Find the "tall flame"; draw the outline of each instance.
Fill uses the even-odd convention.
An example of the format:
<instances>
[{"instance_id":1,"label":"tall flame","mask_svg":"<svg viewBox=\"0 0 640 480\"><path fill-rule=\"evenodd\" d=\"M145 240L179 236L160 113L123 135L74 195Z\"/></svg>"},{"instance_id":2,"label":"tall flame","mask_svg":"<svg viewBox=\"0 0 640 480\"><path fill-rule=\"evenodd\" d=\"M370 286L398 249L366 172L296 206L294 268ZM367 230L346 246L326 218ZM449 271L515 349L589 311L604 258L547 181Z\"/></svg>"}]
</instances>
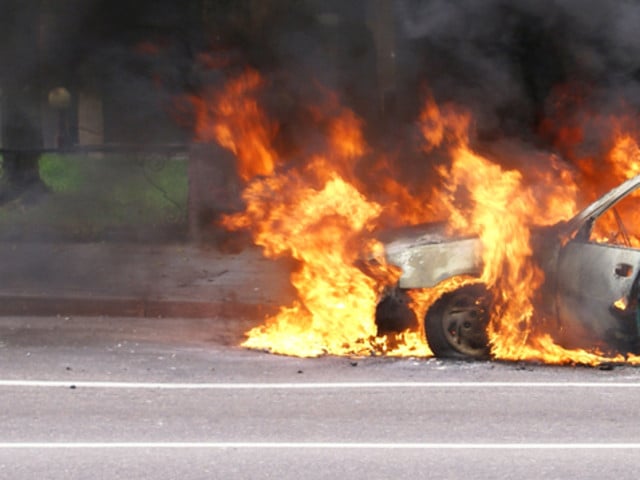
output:
<instances>
[{"instance_id":1,"label":"tall flame","mask_svg":"<svg viewBox=\"0 0 640 480\"><path fill-rule=\"evenodd\" d=\"M449 281L444 290L450 291L465 283L480 281L495 293L495 302L488 329L492 356L499 359L512 360L534 360L549 363L573 363L596 364L608 361L625 361L622 355L610 358L600 354L579 349L569 350L555 344L550 336L537 328L533 321L535 313L532 300L544 279L543 273L532 261L531 226L552 224L570 218L575 212L575 199L571 196L578 191L572 180L562 196L558 191L547 192L551 197L534 195L532 189L524 186L521 172L514 170L506 170L470 149L468 135L469 117L446 109L442 114L433 102L429 100L422 116L424 137L429 150L443 141L448 142L452 161L450 168L441 167L441 174L445 182L444 198L449 211L449 227L456 232L479 236L482 246L483 271L479 280L463 279ZM421 307L423 311L442 293L443 287L439 286L438 295L428 292L417 295L422 301ZM556 170L563 182L570 181L566 169L559 169L551 157L549 167ZM636 358L632 356L627 361L636 362ZM548 210L555 205L558 210Z\"/></svg>"},{"instance_id":2,"label":"tall flame","mask_svg":"<svg viewBox=\"0 0 640 480\"><path fill-rule=\"evenodd\" d=\"M517 358L531 331L531 321L533 314L531 298L544 279L542 273L531 261L532 251L530 245L531 206L536 204L531 193L522 187L522 175L516 170L506 171L470 149L468 136L469 116L447 110L442 115L433 102L429 100L425 110L428 123L423 123L423 131L428 142L435 140L441 141L449 130L450 154L452 158L452 167L440 169L446 185L444 198L450 212L449 225L453 231L479 236L483 247L482 251L483 269L480 281L490 289L497 291L496 307L489 326L489 336L493 355L499 358ZM469 206L463 209L458 206L459 195L467 197Z\"/></svg>"},{"instance_id":3,"label":"tall flame","mask_svg":"<svg viewBox=\"0 0 640 480\"><path fill-rule=\"evenodd\" d=\"M383 209L381 205L368 199L357 187L353 172L354 162L368 151L361 130L361 122L349 109L331 109L336 115L323 121L328 152L310 156L302 166L281 171L261 172L261 176L251 178L243 194L246 211L224 218L223 223L228 229L251 228L256 244L262 247L265 255L272 258L287 255L299 262L299 268L292 275L291 280L299 299L292 305L284 307L264 324L248 332L244 346L280 353L304 356L384 353L392 354L400 348L415 355L426 355L430 352L420 334L407 332L399 339L376 338L375 311L381 292L386 285L396 283L398 271L384 264L382 244L374 240L371 233ZM377 257L380 264L374 275L364 273L357 265L364 252ZM215 110L224 113L216 118L219 131L231 131L238 122L235 117L228 118L223 108L219 107ZM235 138L231 145L218 139L221 145L237 153L239 139ZM264 118L264 112L254 109L251 118ZM262 151L273 151L268 142L262 144ZM281 162L274 159L272 166ZM261 141L267 138L260 134Z\"/></svg>"},{"instance_id":4,"label":"tall flame","mask_svg":"<svg viewBox=\"0 0 640 480\"><path fill-rule=\"evenodd\" d=\"M356 353L367 348L366 340L375 336L374 314L378 291L377 283L354 266L357 257L360 233L370 228L374 219L379 215L381 207L367 200L351 185L333 174L320 189L306 186L300 176L293 174L287 177L281 177L279 182L255 181L248 190L245 199L259 202L269 202L275 193L282 203L267 212L250 209L251 223L259 227L254 241L264 249L267 256L289 254L301 263L300 270L294 273L291 280L299 295L300 301L290 307L282 308L279 314L249 334L246 347L265 348L277 353L295 353L302 356L311 356L327 353L339 354ZM232 227L232 221L244 216L227 218L227 225Z\"/></svg>"},{"instance_id":5,"label":"tall flame","mask_svg":"<svg viewBox=\"0 0 640 480\"><path fill-rule=\"evenodd\" d=\"M234 153L237 159L239 176L247 181L257 175L272 175L279 160L271 144L277 130L267 118L260 106L256 97L262 84L261 76L256 71L250 70L227 83L222 93L212 92L211 97L203 100L195 96L191 98L196 114L196 137L203 141L213 140Z\"/></svg>"}]
</instances>

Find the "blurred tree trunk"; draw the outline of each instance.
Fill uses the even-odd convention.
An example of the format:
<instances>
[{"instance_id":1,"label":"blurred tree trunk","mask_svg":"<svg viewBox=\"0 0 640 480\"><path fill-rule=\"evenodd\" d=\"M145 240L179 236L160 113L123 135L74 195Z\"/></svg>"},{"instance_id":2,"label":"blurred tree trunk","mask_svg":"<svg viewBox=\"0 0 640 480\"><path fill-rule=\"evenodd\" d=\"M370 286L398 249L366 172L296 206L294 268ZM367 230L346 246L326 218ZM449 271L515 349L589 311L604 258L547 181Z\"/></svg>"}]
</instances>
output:
<instances>
[{"instance_id":1,"label":"blurred tree trunk","mask_svg":"<svg viewBox=\"0 0 640 480\"><path fill-rule=\"evenodd\" d=\"M2 90L2 144L5 149L28 150L32 151L8 153L3 155L3 166L4 188L0 193L0 201L12 199L34 186L43 187L38 170L39 154L32 150L42 147L41 97L38 42L39 22L39 2L32 0L3 0L0 7L0 15L3 32L3 39L0 48L0 57L3 73L0 79Z\"/></svg>"}]
</instances>

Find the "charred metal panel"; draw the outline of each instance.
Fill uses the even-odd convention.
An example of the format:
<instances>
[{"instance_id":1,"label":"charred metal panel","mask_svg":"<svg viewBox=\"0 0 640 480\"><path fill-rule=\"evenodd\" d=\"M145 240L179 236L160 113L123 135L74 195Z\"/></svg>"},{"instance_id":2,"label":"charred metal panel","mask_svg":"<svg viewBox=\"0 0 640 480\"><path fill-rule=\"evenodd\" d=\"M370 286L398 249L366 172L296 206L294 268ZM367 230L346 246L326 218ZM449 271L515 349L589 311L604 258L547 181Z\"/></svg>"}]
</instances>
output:
<instances>
[{"instance_id":1,"label":"charred metal panel","mask_svg":"<svg viewBox=\"0 0 640 480\"><path fill-rule=\"evenodd\" d=\"M397 242L387 245L387 258L389 262L401 268L403 273L399 280L399 288L423 288L432 287L444 280L451 277L461 275L480 275L482 266L480 242L476 237L437 243L425 243L417 242L411 243Z\"/></svg>"}]
</instances>

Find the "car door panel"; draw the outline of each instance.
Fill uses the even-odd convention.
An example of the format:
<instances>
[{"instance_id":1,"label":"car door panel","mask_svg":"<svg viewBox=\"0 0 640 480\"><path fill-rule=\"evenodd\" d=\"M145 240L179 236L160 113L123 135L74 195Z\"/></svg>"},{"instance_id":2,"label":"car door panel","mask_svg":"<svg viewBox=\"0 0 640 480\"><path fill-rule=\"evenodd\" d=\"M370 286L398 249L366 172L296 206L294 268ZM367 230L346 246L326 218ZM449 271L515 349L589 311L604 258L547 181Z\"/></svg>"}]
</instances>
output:
<instances>
[{"instance_id":1,"label":"car door panel","mask_svg":"<svg viewBox=\"0 0 640 480\"><path fill-rule=\"evenodd\" d=\"M585 241L574 240L567 243L560 251L557 273L557 289L556 296L559 320L565 336L576 343L593 343L593 338L604 339L617 335L616 331L620 328L622 322L633 321L634 311L625 307L635 301L631 296L640 266L640 251L632 248Z\"/></svg>"}]
</instances>

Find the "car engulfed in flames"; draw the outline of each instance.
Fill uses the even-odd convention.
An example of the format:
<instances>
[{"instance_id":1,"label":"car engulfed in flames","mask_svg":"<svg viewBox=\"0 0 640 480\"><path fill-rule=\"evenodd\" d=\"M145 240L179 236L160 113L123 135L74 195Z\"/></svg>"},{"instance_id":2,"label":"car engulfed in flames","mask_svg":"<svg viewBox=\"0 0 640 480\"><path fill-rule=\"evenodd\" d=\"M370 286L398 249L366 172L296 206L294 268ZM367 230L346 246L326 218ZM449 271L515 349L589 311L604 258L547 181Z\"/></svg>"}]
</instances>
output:
<instances>
[{"instance_id":1,"label":"car engulfed in flames","mask_svg":"<svg viewBox=\"0 0 640 480\"><path fill-rule=\"evenodd\" d=\"M638 354L640 313L638 307L640 272L640 246L634 233L634 213L640 211L640 175L626 181L593 203L569 220L531 230L532 263L545 275L534 300L536 314L532 325L525 326L533 332L544 332L549 335L553 343L566 349L586 349L608 355L631 355ZM420 292L437 290L440 285L444 293L434 301L432 295L423 319L424 332L430 348L436 356L454 358L488 358L492 347L488 333L492 316L500 315L509 299L502 299L482 281L483 264L482 241L476 236L460 236L448 233L445 225L438 223L396 232L384 242L387 261L403 270L396 287L380 302L386 306L378 311L377 323L384 327L407 324L406 311L390 305L407 297L418 298Z\"/></svg>"},{"instance_id":2,"label":"car engulfed in flames","mask_svg":"<svg viewBox=\"0 0 640 480\"><path fill-rule=\"evenodd\" d=\"M206 142L213 141L234 155L241 184L243 209L223 216L218 223L227 231L247 231L266 258L289 258L294 266L289 278L296 295L246 334L242 347L301 357L336 355L436 356L593 365L609 362L639 364L637 315L638 273L640 266L640 179L640 129L629 115L587 117L588 123L607 127L594 154L585 155L573 144L546 149L506 142L495 148L477 139L474 117L469 110L453 103L439 104L428 94L419 115L406 134L375 148L367 142L365 122L334 95L320 90L316 101L298 106L301 123L294 126L276 120L263 105L262 94L270 85L257 71L249 70L191 100L196 113L196 139ZM596 201L600 193L621 184ZM591 204L580 212L578 205Z\"/></svg>"}]
</instances>

